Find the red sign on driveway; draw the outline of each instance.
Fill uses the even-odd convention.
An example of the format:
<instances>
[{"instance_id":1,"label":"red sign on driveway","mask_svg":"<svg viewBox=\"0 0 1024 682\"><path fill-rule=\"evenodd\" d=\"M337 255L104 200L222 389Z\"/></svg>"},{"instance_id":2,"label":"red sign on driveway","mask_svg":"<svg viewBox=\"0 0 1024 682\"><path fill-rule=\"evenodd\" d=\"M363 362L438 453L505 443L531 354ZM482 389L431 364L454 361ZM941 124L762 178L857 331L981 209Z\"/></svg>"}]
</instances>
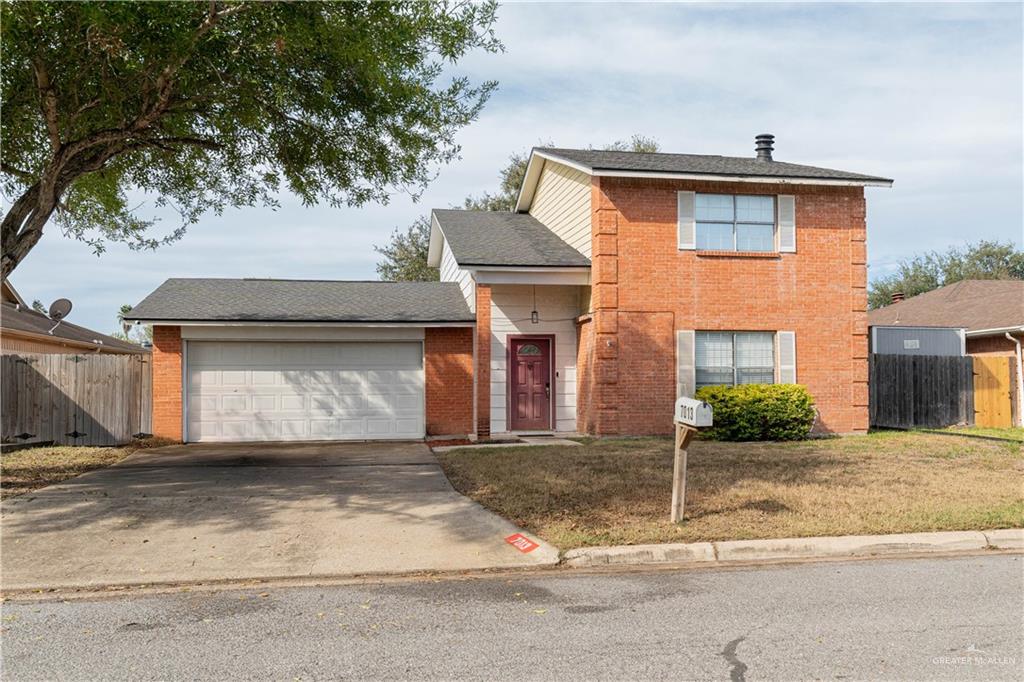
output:
<instances>
[{"instance_id":1,"label":"red sign on driveway","mask_svg":"<svg viewBox=\"0 0 1024 682\"><path fill-rule=\"evenodd\" d=\"M539 547L539 545L520 533L516 533L505 538L505 541L512 545L522 553L527 553L531 552Z\"/></svg>"}]
</instances>

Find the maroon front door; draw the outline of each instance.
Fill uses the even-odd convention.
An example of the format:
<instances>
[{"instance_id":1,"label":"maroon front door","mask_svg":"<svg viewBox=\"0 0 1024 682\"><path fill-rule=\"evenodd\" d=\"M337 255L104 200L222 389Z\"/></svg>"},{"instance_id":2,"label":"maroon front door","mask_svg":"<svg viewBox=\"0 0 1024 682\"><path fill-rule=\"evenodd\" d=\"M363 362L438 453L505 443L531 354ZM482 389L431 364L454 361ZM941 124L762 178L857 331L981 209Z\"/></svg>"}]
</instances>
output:
<instances>
[{"instance_id":1,"label":"maroon front door","mask_svg":"<svg viewBox=\"0 0 1024 682\"><path fill-rule=\"evenodd\" d=\"M524 338L511 340L510 351L510 429L514 431L551 430L551 350L550 339Z\"/></svg>"}]
</instances>

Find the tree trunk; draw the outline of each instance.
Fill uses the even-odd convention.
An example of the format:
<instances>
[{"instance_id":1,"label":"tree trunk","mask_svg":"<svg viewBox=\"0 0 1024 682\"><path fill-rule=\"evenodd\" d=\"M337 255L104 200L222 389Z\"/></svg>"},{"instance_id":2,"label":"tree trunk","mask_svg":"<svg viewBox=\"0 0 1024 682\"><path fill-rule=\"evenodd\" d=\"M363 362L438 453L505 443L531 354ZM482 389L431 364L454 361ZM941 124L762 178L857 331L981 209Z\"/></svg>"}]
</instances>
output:
<instances>
[{"instance_id":1,"label":"tree trunk","mask_svg":"<svg viewBox=\"0 0 1024 682\"><path fill-rule=\"evenodd\" d=\"M26 190L13 204L0 225L0 234L2 234L2 256L0 256L0 274L5 280L41 238L43 228L56 207L56 198L43 197L39 181Z\"/></svg>"}]
</instances>

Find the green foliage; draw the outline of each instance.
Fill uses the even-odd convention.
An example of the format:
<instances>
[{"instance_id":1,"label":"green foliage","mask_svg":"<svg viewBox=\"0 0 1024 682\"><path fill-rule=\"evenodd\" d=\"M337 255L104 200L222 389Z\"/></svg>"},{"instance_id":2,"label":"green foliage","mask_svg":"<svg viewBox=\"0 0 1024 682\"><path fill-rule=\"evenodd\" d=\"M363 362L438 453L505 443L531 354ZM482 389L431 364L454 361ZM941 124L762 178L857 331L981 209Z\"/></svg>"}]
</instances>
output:
<instances>
[{"instance_id":1,"label":"green foliage","mask_svg":"<svg viewBox=\"0 0 1024 682\"><path fill-rule=\"evenodd\" d=\"M493 194L486 192L480 197L468 197L464 200L463 208L467 210L486 211L513 211L526 171L529 159L529 152L514 153L509 156L508 163L500 172L499 190Z\"/></svg>"},{"instance_id":2,"label":"green foliage","mask_svg":"<svg viewBox=\"0 0 1024 682\"><path fill-rule=\"evenodd\" d=\"M48 310L46 306L38 299L34 299L31 304L32 309L37 312L48 316Z\"/></svg>"},{"instance_id":3,"label":"green foliage","mask_svg":"<svg viewBox=\"0 0 1024 682\"><path fill-rule=\"evenodd\" d=\"M139 344L152 343L152 325L135 326L126 317L132 308L132 304L122 304L119 309L117 319L121 329L112 333L111 336L125 341Z\"/></svg>"},{"instance_id":4,"label":"green foliage","mask_svg":"<svg viewBox=\"0 0 1024 682\"><path fill-rule=\"evenodd\" d=\"M650 138L639 134L635 134L628 140L619 140L604 147L606 151L617 151L647 153L655 153L660 151L660 145L654 138Z\"/></svg>"},{"instance_id":5,"label":"green foliage","mask_svg":"<svg viewBox=\"0 0 1024 682\"><path fill-rule=\"evenodd\" d=\"M749 384L736 386L711 386L699 388L695 397L712 405L714 426L703 433L714 439L726 441L776 441L799 440L807 437L814 422L816 412L813 399L804 386L790 384Z\"/></svg>"},{"instance_id":6,"label":"green foliage","mask_svg":"<svg viewBox=\"0 0 1024 682\"><path fill-rule=\"evenodd\" d=\"M981 240L962 249L954 247L944 253L930 252L902 261L895 274L871 282L869 293L869 305L872 309L890 305L893 293L900 292L909 297L960 281L970 279L1024 279L1024 251L1017 250L1013 244Z\"/></svg>"},{"instance_id":7,"label":"green foliage","mask_svg":"<svg viewBox=\"0 0 1024 682\"><path fill-rule=\"evenodd\" d=\"M373 247L383 258L376 267L380 279L384 281L438 281L440 271L427 265L427 254L429 246L430 219L422 215L403 233L396 228L388 245Z\"/></svg>"},{"instance_id":8,"label":"green foliage","mask_svg":"<svg viewBox=\"0 0 1024 682\"><path fill-rule=\"evenodd\" d=\"M439 279L438 269L427 266L427 253L429 238L429 217L421 216L404 232L396 228L388 245L373 247L384 257L377 265L377 272L381 279L387 281L431 281ZM510 154L506 167L500 171L499 189L494 193L485 192L481 197L467 197L463 203L463 209L481 211L513 211L525 176L529 158L528 152ZM606 150L619 151L658 152L659 146L655 139L636 134L627 141L617 141L605 147ZM539 146L554 146L550 142Z\"/></svg>"},{"instance_id":9,"label":"green foliage","mask_svg":"<svg viewBox=\"0 0 1024 682\"><path fill-rule=\"evenodd\" d=\"M2 191L9 207L3 223L3 275L7 275L35 243L54 211L63 233L92 244L98 252L111 240L146 249L177 238L205 212L258 204L276 206L278 192L288 189L308 205L323 201L333 206L383 202L396 190L418 195L440 165L457 156L456 133L475 118L497 84L447 76L453 64L469 52L502 50L493 32L497 4L439 0L428 2L212 2L0 2L2 118ZM155 206L169 206L181 215L181 225L163 236L151 236L152 219L140 215L128 192L155 197Z\"/></svg>"}]
</instances>

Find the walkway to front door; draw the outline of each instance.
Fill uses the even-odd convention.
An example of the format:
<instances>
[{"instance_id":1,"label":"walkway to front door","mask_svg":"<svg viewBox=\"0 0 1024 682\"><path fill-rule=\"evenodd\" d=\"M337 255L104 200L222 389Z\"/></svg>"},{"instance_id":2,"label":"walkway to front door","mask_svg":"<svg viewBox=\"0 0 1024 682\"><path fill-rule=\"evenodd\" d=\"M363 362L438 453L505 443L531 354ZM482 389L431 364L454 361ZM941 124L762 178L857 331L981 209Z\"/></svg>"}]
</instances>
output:
<instances>
[{"instance_id":1,"label":"walkway to front door","mask_svg":"<svg viewBox=\"0 0 1024 682\"><path fill-rule=\"evenodd\" d=\"M528 337L509 337L509 424L512 431L550 430L552 426L551 412L552 400L552 337L530 336Z\"/></svg>"}]
</instances>

